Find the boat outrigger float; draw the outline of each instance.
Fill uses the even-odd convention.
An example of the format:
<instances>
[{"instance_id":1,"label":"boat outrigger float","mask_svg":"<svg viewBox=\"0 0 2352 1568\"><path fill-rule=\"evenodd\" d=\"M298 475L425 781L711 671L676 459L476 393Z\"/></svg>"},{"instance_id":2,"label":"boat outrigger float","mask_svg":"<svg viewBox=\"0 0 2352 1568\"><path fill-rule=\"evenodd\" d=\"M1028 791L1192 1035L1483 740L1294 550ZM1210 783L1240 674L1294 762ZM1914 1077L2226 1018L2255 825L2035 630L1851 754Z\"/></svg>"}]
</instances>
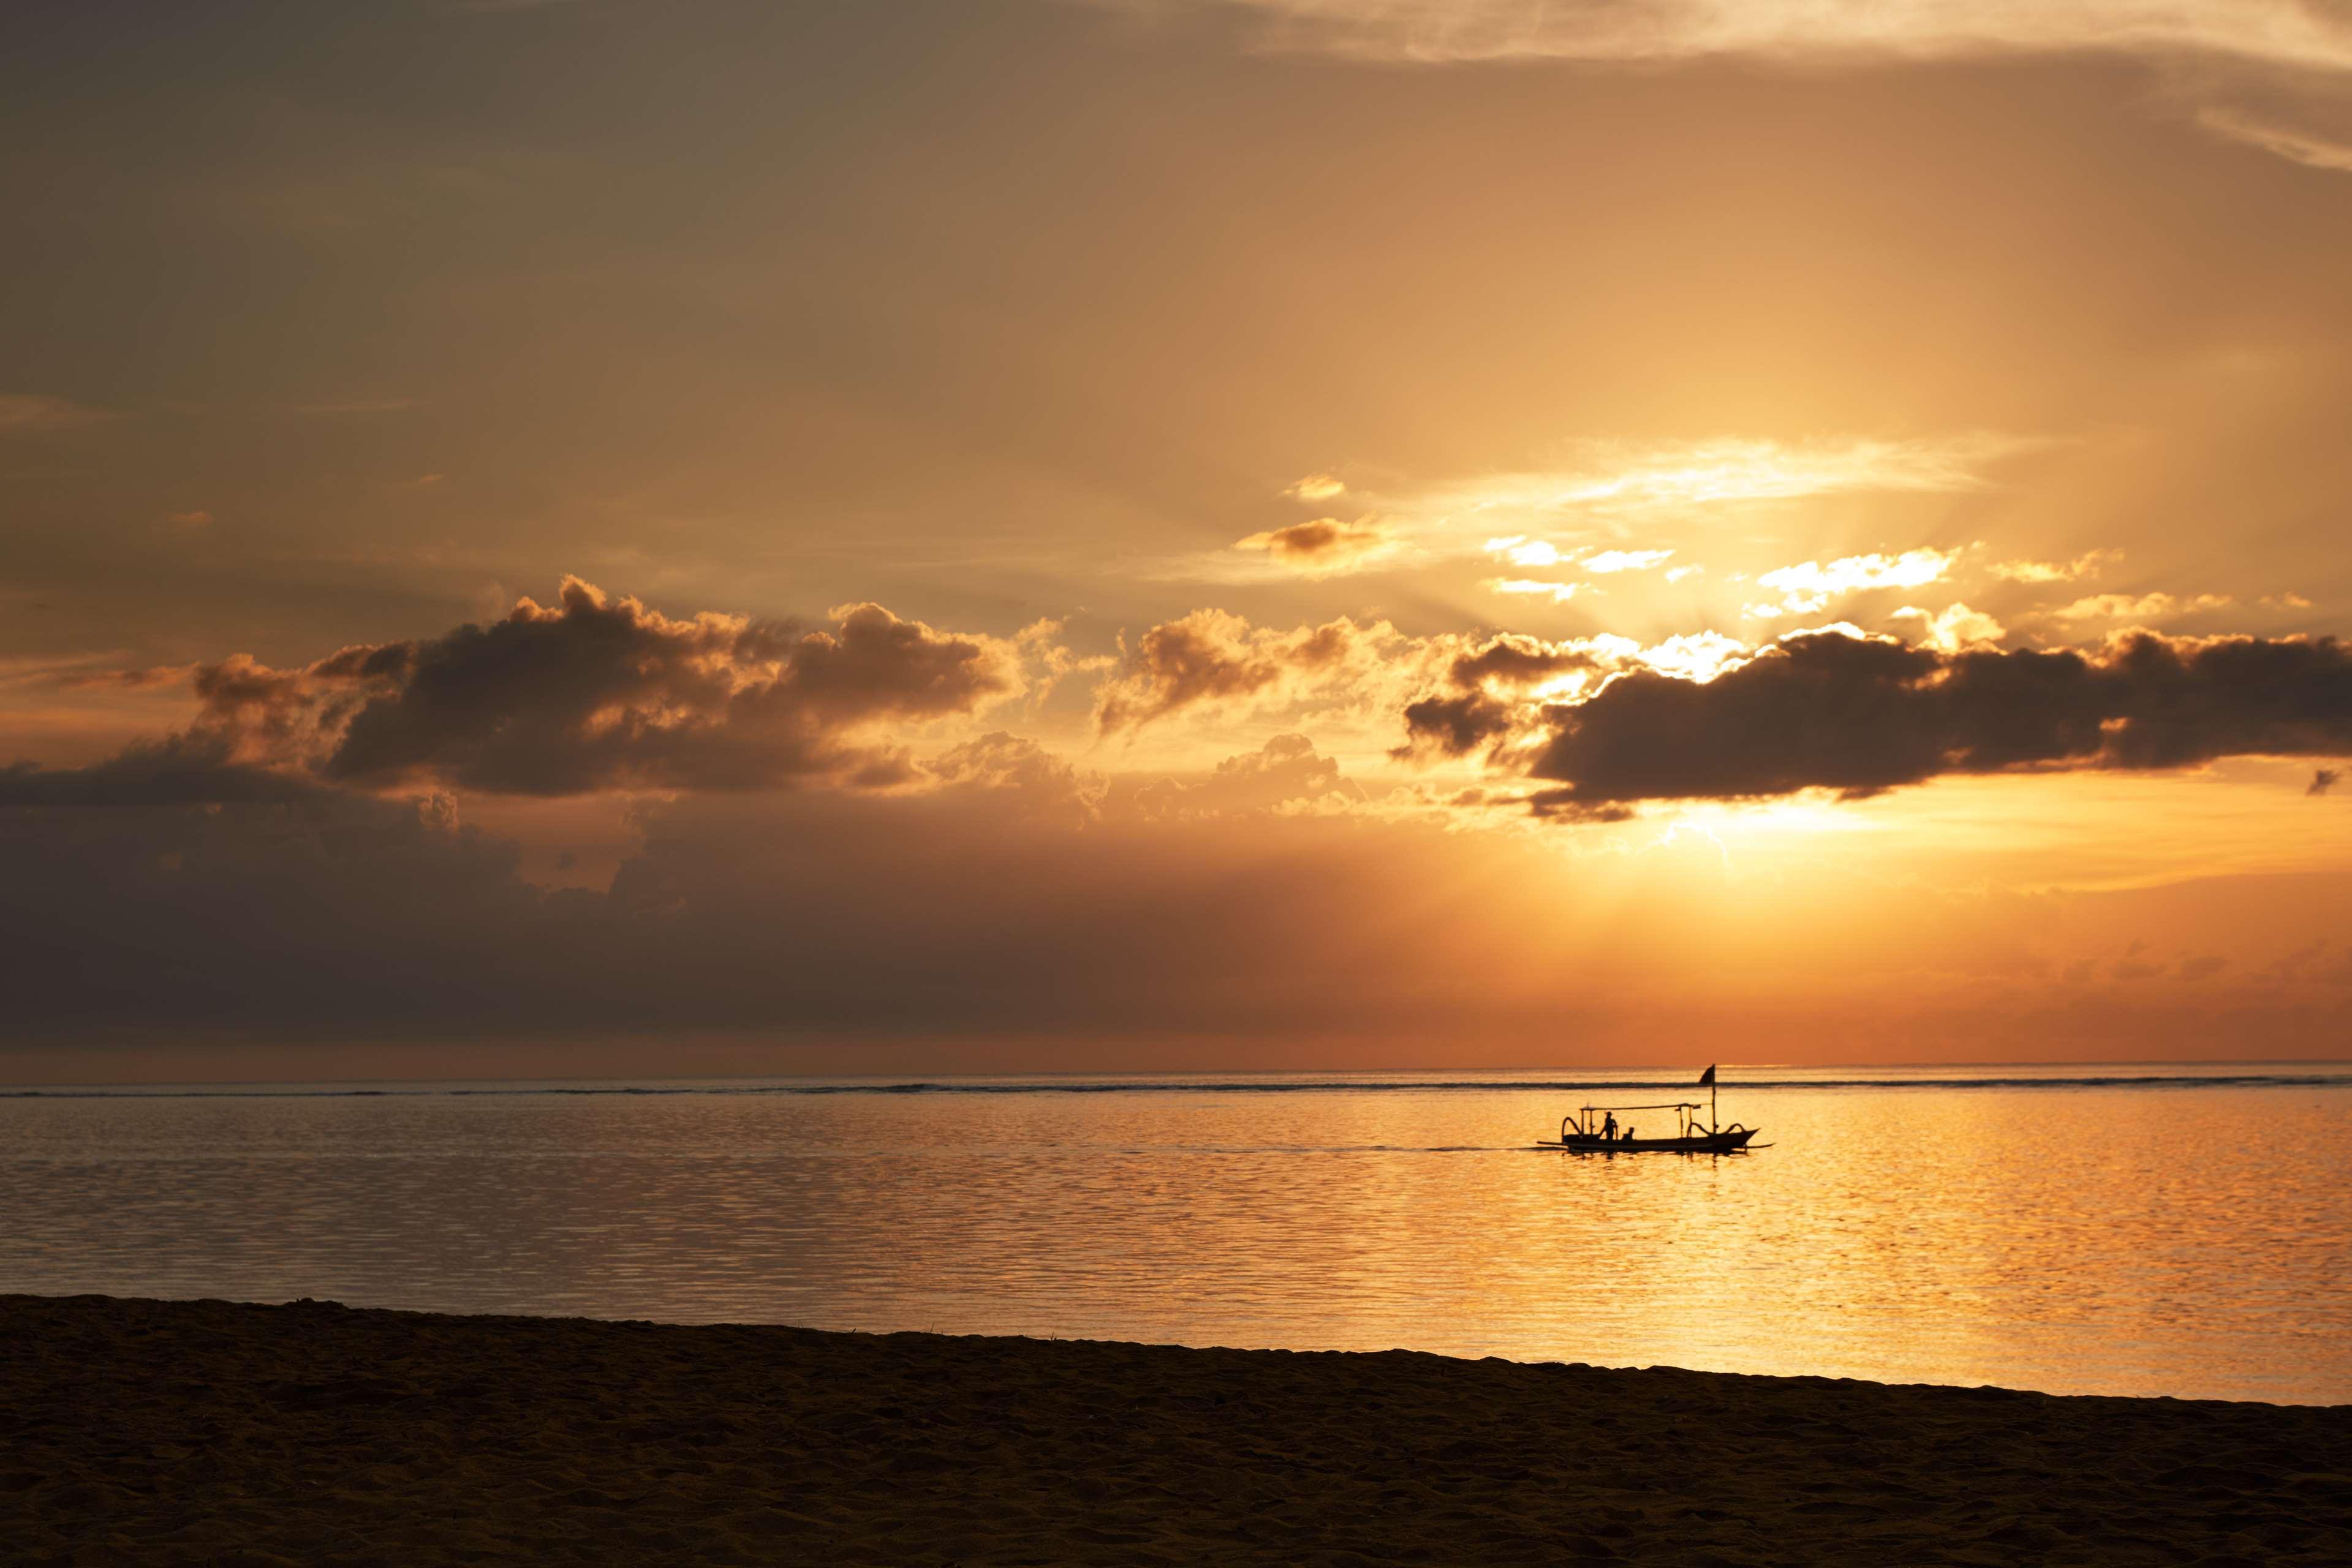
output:
<instances>
[{"instance_id":1,"label":"boat outrigger float","mask_svg":"<svg viewBox=\"0 0 2352 1568\"><path fill-rule=\"evenodd\" d=\"M1704 1107L1693 1101L1639 1105L1586 1105L1562 1120L1559 1140L1538 1140L1535 1147L1575 1153L1613 1154L1644 1152L1726 1154L1744 1152L1758 1131L1736 1123L1725 1128L1716 1122L1716 1068L1710 1065L1698 1082L1710 1090L1710 1099ZM1677 1115L1677 1131L1671 1137L1639 1137L1631 1123L1620 1124L1618 1112L1672 1111ZM1702 1128L1694 1113L1702 1107L1709 1111L1708 1122Z\"/></svg>"}]
</instances>

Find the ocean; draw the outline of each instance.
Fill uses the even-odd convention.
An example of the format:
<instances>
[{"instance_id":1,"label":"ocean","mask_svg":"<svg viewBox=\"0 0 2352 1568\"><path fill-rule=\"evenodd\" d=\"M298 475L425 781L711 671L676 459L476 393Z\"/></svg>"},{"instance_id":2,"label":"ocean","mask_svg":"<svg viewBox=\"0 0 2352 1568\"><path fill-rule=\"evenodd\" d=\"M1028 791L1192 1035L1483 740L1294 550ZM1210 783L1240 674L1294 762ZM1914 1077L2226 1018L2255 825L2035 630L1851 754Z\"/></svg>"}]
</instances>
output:
<instances>
[{"instance_id":1,"label":"ocean","mask_svg":"<svg viewBox=\"0 0 2352 1568\"><path fill-rule=\"evenodd\" d=\"M1108 1339L1302 1350L1410 1348L1454 1355L2018 1387L2047 1392L2352 1403L2352 1064L1725 1070L1720 1114L1762 1129L1743 1156L1570 1156L1530 1148L1578 1104L1706 1099L1685 1071L504 1083L282 1084L0 1092L0 1291L341 1301L426 1310ZM1671 1111L1626 1115L1644 1134L1670 1128Z\"/></svg>"}]
</instances>

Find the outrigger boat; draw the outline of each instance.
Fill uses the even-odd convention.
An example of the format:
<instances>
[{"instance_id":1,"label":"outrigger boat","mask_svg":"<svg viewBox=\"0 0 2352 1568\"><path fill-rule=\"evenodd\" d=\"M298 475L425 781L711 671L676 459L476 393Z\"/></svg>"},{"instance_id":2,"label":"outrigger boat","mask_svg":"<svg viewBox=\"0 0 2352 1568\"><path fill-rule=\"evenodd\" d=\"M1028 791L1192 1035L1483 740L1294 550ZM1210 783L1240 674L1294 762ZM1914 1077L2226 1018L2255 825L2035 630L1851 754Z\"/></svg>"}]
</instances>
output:
<instances>
[{"instance_id":1,"label":"outrigger boat","mask_svg":"<svg viewBox=\"0 0 2352 1568\"><path fill-rule=\"evenodd\" d=\"M1559 1140L1538 1140L1535 1147L1577 1153L1612 1154L1646 1152L1726 1154L1744 1152L1758 1131L1735 1123L1725 1128L1716 1121L1716 1068L1710 1065L1698 1082L1710 1089L1710 1101L1703 1107L1694 1101L1637 1105L1586 1105L1562 1120ZM1640 1111L1671 1111L1676 1113L1677 1130L1672 1137L1639 1137L1630 1124L1621 1125L1616 1113ZM1704 1128L1697 1123L1695 1112L1707 1108L1710 1116Z\"/></svg>"}]
</instances>

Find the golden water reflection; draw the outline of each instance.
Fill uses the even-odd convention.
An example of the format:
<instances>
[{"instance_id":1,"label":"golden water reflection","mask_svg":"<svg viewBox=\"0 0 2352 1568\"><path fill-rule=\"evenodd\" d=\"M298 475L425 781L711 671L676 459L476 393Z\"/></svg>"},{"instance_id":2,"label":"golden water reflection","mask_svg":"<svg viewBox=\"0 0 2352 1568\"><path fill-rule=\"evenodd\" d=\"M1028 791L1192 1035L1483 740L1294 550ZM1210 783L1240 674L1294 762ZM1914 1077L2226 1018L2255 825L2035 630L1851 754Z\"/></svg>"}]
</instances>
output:
<instances>
[{"instance_id":1,"label":"golden water reflection","mask_svg":"<svg viewBox=\"0 0 2352 1568\"><path fill-rule=\"evenodd\" d=\"M1515 1089L986 1094L560 1094L37 1099L0 1102L8 1178L0 1195L0 1289L281 1300L302 1295L407 1307L1318 1348L1376 1348L2100 1392L2333 1402L2352 1401L2352 1084L2315 1087L1735 1088L1724 1110L1763 1126L1768 1148L1743 1158L1571 1157L1526 1149L1579 1095Z\"/></svg>"}]
</instances>

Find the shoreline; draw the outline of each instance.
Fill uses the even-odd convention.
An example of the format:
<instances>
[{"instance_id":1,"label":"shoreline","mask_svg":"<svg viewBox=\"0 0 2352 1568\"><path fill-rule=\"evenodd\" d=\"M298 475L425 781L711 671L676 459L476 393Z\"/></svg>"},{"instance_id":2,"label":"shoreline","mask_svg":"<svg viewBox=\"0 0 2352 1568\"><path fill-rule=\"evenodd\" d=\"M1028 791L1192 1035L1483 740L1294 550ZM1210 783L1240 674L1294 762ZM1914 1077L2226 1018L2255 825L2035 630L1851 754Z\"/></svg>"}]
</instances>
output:
<instances>
[{"instance_id":1,"label":"shoreline","mask_svg":"<svg viewBox=\"0 0 2352 1568\"><path fill-rule=\"evenodd\" d=\"M509 1559L551 1563L1518 1563L1570 1560L1675 1563L2352 1561L2352 1407L2079 1396L1373 1353L1213 1350L1129 1343L422 1313L340 1307L5 1295L0 1300L0 1535L19 1563L409 1563Z\"/></svg>"}]
</instances>

